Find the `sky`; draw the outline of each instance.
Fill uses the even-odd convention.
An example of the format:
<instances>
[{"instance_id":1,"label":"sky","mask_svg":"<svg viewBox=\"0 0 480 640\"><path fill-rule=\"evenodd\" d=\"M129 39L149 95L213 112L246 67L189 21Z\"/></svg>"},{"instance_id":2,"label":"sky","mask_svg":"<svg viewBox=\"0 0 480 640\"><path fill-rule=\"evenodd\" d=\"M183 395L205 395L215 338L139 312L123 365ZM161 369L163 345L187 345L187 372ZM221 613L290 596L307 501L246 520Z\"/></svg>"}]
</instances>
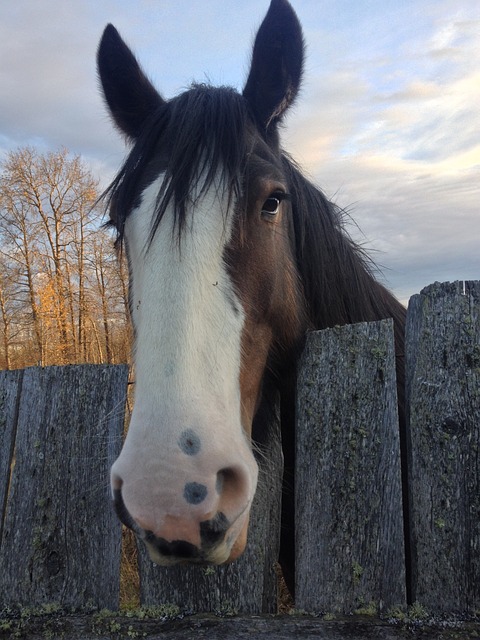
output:
<instances>
[{"instance_id":1,"label":"sky","mask_svg":"<svg viewBox=\"0 0 480 640\"><path fill-rule=\"evenodd\" d=\"M329 198L348 211L350 220L347 231L366 248L381 270L379 277L404 302L431 282L480 278L480 2L476 0L291 0L304 29L307 51L303 86L296 103L287 116L282 133L282 143ZM268 0L21 0L0 1L0 156L21 146L32 145L45 152L63 147L80 156L105 187L120 165L128 149L111 124L99 90L95 66L95 52L105 24L112 22L137 56L152 81L166 99L174 96L195 81L232 86L241 90L246 79L254 36L268 7Z\"/></svg>"}]
</instances>

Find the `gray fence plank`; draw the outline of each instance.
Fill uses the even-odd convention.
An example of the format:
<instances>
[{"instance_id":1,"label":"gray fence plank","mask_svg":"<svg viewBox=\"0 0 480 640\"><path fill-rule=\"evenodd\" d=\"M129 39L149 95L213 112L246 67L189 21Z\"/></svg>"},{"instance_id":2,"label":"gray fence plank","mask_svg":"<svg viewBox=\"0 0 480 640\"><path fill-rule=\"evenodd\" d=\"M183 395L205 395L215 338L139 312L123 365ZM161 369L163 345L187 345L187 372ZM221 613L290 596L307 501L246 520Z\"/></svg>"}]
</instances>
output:
<instances>
[{"instance_id":1,"label":"gray fence plank","mask_svg":"<svg viewBox=\"0 0 480 640\"><path fill-rule=\"evenodd\" d=\"M260 469L259 483L251 512L247 548L243 555L232 564L216 567L187 566L159 567L150 561L142 544L139 548L139 566L142 604L146 605L171 603L194 612L216 612L227 615L235 612L250 613L274 613L277 609L275 564L278 558L280 523L280 507L283 464L282 459L278 402L265 402L256 418L264 425L267 431L257 459Z\"/></svg>"},{"instance_id":2,"label":"gray fence plank","mask_svg":"<svg viewBox=\"0 0 480 640\"><path fill-rule=\"evenodd\" d=\"M405 578L399 437L393 333L393 322L387 320L330 329L309 334L299 368L297 391L296 548L296 607L310 611L349 612L370 604L382 612L392 606L405 604Z\"/></svg>"},{"instance_id":3,"label":"gray fence plank","mask_svg":"<svg viewBox=\"0 0 480 640\"><path fill-rule=\"evenodd\" d=\"M475 611L480 610L480 282L433 284L411 299L408 312L406 337L407 395L408 403L407 422L410 441L410 478L413 564L413 597L432 611L440 613Z\"/></svg>"},{"instance_id":4,"label":"gray fence plank","mask_svg":"<svg viewBox=\"0 0 480 640\"><path fill-rule=\"evenodd\" d=\"M10 480L10 472L16 428L17 414L23 371L17 370L13 371L0 371L0 541L2 533L8 488Z\"/></svg>"},{"instance_id":5,"label":"gray fence plank","mask_svg":"<svg viewBox=\"0 0 480 640\"><path fill-rule=\"evenodd\" d=\"M388 621L366 616L350 616L327 620L307 615L251 615L220 617L212 614L182 615L174 619L167 616L140 615L130 612L116 615L54 614L42 616L31 616L9 621L10 629L4 630L7 625L0 625L0 639L5 640L19 638L31 640L112 640L142 639L149 640L448 640L479 640L480 623L472 621L462 622L457 619L447 620L422 620Z\"/></svg>"},{"instance_id":6,"label":"gray fence plank","mask_svg":"<svg viewBox=\"0 0 480 640\"><path fill-rule=\"evenodd\" d=\"M128 370L126 366L73 366L28 369L24 372L15 447L15 461L7 503L3 533L0 543L0 604L5 605L33 605L55 602L65 606L77 607L89 605L118 608L121 530L111 507L108 483L108 470L121 448Z\"/></svg>"}]
</instances>

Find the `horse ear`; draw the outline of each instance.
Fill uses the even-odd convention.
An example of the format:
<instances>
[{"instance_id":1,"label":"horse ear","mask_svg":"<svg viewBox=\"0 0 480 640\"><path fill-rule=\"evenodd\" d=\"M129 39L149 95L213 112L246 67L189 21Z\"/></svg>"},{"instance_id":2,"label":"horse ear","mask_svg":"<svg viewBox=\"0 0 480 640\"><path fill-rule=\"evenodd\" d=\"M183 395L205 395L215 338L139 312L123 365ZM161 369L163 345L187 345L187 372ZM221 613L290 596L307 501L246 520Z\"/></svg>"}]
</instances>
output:
<instances>
[{"instance_id":1,"label":"horse ear","mask_svg":"<svg viewBox=\"0 0 480 640\"><path fill-rule=\"evenodd\" d=\"M297 95L301 80L304 55L304 44L301 26L296 14L287 0L272 0L268 11L258 31L254 45L250 72L243 93L250 104L258 124L266 130L278 123Z\"/></svg>"},{"instance_id":2,"label":"horse ear","mask_svg":"<svg viewBox=\"0 0 480 640\"><path fill-rule=\"evenodd\" d=\"M164 101L145 75L134 56L113 25L109 24L105 29L97 53L97 63L99 75L105 99L115 123L121 131L134 140L138 137L146 120Z\"/></svg>"}]
</instances>

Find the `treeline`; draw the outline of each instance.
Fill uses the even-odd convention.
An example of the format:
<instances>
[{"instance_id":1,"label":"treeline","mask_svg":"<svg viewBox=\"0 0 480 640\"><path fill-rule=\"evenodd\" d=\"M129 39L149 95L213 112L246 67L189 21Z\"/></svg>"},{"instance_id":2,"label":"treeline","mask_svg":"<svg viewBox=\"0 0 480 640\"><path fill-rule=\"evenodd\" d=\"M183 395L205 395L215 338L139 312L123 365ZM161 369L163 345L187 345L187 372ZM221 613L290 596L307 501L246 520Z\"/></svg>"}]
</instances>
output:
<instances>
[{"instance_id":1,"label":"treeline","mask_svg":"<svg viewBox=\"0 0 480 640\"><path fill-rule=\"evenodd\" d=\"M78 157L73 157L65 150L43 154L28 146L9 153L0 163L0 369L11 369L29 366L77 363L114 363L127 361L130 349L130 332L128 322L127 270L124 261L118 259L113 247L112 234L103 228L103 211L96 203L99 196L98 182Z\"/></svg>"}]
</instances>

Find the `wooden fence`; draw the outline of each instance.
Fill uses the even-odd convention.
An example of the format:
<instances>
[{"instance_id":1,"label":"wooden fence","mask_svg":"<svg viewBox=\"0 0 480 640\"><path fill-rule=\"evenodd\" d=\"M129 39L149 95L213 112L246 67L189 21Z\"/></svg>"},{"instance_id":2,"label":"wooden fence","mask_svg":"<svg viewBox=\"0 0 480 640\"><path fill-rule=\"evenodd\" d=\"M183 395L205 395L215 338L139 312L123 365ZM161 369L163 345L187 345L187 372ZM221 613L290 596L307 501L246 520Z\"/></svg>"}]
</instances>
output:
<instances>
[{"instance_id":1,"label":"wooden fence","mask_svg":"<svg viewBox=\"0 0 480 640\"><path fill-rule=\"evenodd\" d=\"M340 327L309 334L299 368L297 396L296 543L296 609L340 615L366 609L383 614L416 601L437 615L477 615L480 610L480 281L429 286L410 300L406 332L407 420L405 444L401 451L398 425L393 328L391 320ZM44 605L55 602L64 607L118 609L121 531L110 504L107 471L121 449L128 372L126 366L70 366L0 373L0 607ZM222 567L156 567L140 549L139 566L142 604L174 604L187 611L275 613L277 604L275 562L278 550L281 489L281 461L278 412L274 406L264 418L272 426L260 457L260 485L252 512L250 536L246 553L238 562Z\"/></svg>"}]
</instances>

